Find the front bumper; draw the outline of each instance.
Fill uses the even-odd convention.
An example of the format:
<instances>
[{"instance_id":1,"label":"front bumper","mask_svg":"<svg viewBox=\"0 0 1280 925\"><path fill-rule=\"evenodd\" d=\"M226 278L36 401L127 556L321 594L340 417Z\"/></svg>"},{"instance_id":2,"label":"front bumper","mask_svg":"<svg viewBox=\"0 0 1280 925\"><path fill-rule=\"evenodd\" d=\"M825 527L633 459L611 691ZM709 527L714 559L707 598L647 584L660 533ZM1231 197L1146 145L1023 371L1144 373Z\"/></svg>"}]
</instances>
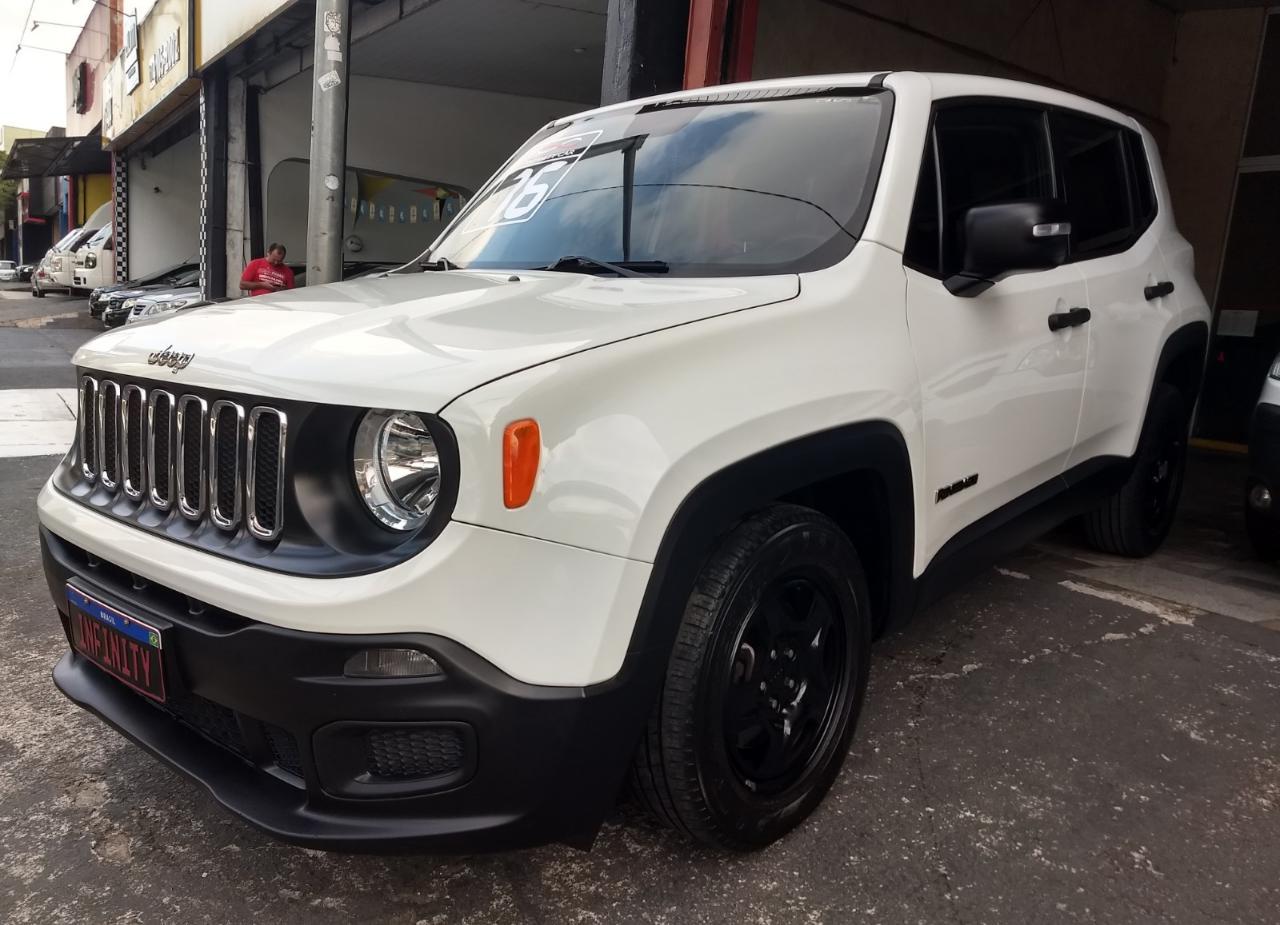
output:
<instances>
[{"instance_id":1,"label":"front bumper","mask_svg":"<svg viewBox=\"0 0 1280 925\"><path fill-rule=\"evenodd\" d=\"M1261 403L1256 406L1251 423L1249 445L1250 486L1261 483L1269 489L1273 497L1280 499L1280 405ZM1255 513L1274 519L1280 524L1280 502L1273 502L1268 510L1255 509Z\"/></svg>"},{"instance_id":2,"label":"front bumper","mask_svg":"<svg viewBox=\"0 0 1280 925\"><path fill-rule=\"evenodd\" d=\"M169 698L163 708L152 703L71 651L54 668L54 681L63 693L178 770L200 783L227 809L278 838L310 847L355 851L464 851L515 848L556 841L588 847L617 794L648 707L646 699L653 686L635 661L609 683L586 688L545 687L516 681L473 652L441 636L412 633L357 635L305 632L257 623L157 585L99 558L41 528L42 551L49 588L67 629L66 582L73 579L84 592L162 627L166 635L165 664ZM428 651L443 668L443 676L424 679L368 680L343 677L345 659L365 648L408 646ZM425 774L383 774L373 753L380 743L436 756L424 765Z\"/></svg>"}]
</instances>

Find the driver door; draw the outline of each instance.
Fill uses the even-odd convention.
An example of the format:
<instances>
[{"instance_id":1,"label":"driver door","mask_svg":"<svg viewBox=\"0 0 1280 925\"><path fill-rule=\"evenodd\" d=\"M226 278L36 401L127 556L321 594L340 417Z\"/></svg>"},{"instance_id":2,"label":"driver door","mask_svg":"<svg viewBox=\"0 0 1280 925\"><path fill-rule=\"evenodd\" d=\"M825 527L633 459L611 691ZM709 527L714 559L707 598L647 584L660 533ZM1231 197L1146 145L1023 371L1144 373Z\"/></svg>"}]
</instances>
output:
<instances>
[{"instance_id":1,"label":"driver door","mask_svg":"<svg viewBox=\"0 0 1280 925\"><path fill-rule=\"evenodd\" d=\"M964 250L964 215L971 207L1013 200L1056 196L1045 111L1011 101L967 102L936 107L904 255L908 321L921 389L925 452L923 565L955 534L1060 475L1073 447L1083 394L1089 335L1088 324L1051 331L1047 316L1088 305L1085 278L1073 264L1009 275L975 297L952 296L942 281L960 269Z\"/></svg>"}]
</instances>

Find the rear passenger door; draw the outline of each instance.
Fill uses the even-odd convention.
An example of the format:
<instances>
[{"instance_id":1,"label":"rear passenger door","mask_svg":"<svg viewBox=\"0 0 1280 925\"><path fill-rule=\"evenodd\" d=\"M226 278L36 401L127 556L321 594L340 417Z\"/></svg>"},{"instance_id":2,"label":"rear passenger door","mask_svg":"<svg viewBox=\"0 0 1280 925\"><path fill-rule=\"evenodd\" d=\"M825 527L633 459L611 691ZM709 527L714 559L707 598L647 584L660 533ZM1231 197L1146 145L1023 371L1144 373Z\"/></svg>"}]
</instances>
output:
<instances>
[{"instance_id":1,"label":"rear passenger door","mask_svg":"<svg viewBox=\"0 0 1280 925\"><path fill-rule=\"evenodd\" d=\"M1171 296L1146 297L1148 288L1169 280L1155 226L1157 203L1142 135L1126 126L1074 112L1054 111L1050 118L1056 168L1071 222L1070 260L1085 276L1092 321L1088 324L1089 362L1076 446L1067 466L1073 466L1101 456L1128 456L1134 453L1164 333L1177 307Z\"/></svg>"},{"instance_id":2,"label":"rear passenger door","mask_svg":"<svg viewBox=\"0 0 1280 925\"><path fill-rule=\"evenodd\" d=\"M1086 305L1087 295L1079 269L1072 265L1009 275L976 297L953 296L942 282L962 267L965 213L972 207L1013 200L1054 197L1056 192L1046 110L1032 105L994 100L938 104L922 168L904 255L908 323L921 389L925 455L923 546L926 563L946 541L966 527L1059 476L1072 450L1084 387L1089 325L1051 331L1047 316Z\"/></svg>"}]
</instances>

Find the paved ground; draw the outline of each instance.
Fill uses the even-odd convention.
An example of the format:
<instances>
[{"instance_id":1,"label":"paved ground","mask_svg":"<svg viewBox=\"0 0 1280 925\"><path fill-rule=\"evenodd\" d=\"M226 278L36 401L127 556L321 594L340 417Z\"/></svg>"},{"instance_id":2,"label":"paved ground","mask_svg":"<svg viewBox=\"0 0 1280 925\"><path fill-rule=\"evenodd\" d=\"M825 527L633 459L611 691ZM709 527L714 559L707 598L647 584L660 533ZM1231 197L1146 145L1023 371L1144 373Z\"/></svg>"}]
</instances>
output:
<instances>
[{"instance_id":1,"label":"paved ground","mask_svg":"<svg viewBox=\"0 0 1280 925\"><path fill-rule=\"evenodd\" d=\"M656 922L842 923L847 922L1275 922L1280 894L1280 634L1243 614L1280 599L1267 586L1280 575L1245 563L1229 508L1200 523L1237 474L1231 461L1199 460L1187 516L1157 569L1177 574L1197 567L1200 588L1229 587L1256 592L1234 618L1180 602L1167 576L1120 575L1121 563L1083 553L1066 531L990 570L876 648L866 712L844 772L826 803L805 827L763 853L734 858L694 849L622 806L590 854L554 847L514 854L465 858L337 856L280 846L222 813L211 799L63 700L52 688L48 672L64 648L39 567L31 502L55 459L0 458L0 805L0 920L8 922L345 922L357 919L393 923ZM1163 594L1125 586L1164 581ZM51 385L65 385L65 373L47 371ZM14 333L0 328L0 352Z\"/></svg>"}]
</instances>

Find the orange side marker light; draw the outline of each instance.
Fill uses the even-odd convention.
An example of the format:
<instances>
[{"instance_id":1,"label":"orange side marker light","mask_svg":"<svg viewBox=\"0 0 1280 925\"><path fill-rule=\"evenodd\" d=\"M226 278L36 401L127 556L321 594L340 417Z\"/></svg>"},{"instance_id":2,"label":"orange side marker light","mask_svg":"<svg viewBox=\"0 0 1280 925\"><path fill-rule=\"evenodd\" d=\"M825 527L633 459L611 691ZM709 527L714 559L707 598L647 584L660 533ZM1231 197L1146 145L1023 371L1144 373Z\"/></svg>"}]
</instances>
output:
<instances>
[{"instance_id":1,"label":"orange side marker light","mask_svg":"<svg viewBox=\"0 0 1280 925\"><path fill-rule=\"evenodd\" d=\"M506 425L503 440L503 484L504 504L509 510L523 507L530 500L537 474L540 456L541 441L539 425L532 419L522 419Z\"/></svg>"}]
</instances>

